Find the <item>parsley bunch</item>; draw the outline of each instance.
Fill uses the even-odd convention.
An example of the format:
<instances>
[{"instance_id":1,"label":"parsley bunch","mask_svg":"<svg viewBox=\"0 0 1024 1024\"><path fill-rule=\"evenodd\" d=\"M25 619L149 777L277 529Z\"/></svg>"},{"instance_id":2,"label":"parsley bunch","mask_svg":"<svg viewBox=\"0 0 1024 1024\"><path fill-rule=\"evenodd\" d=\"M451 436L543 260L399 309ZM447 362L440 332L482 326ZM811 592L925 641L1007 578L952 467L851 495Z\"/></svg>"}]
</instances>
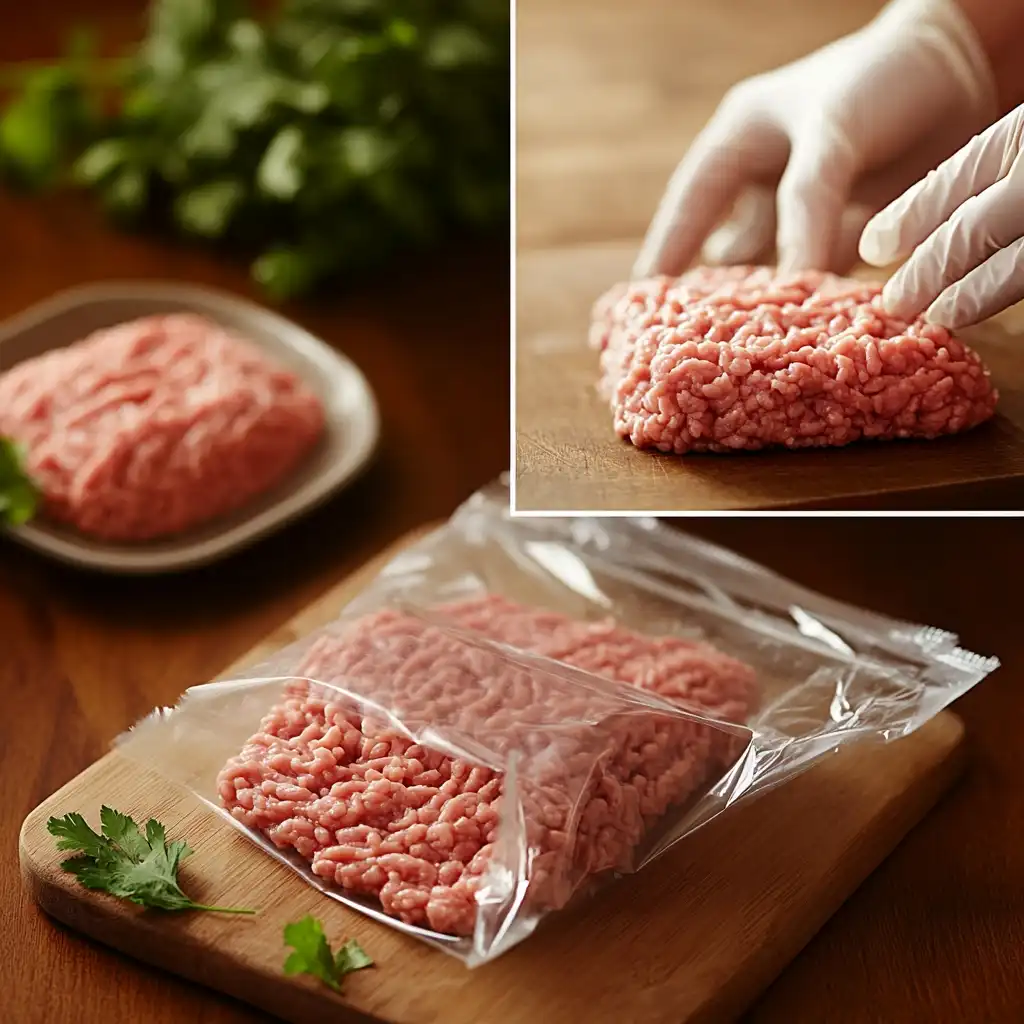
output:
<instances>
[{"instance_id":1,"label":"parsley bunch","mask_svg":"<svg viewBox=\"0 0 1024 1024\"><path fill-rule=\"evenodd\" d=\"M146 40L124 59L96 59L88 36L77 35L62 63L0 68L0 81L16 87L0 122L0 171L9 179L40 188L71 178L97 191L109 212L119 220L168 222L183 233L258 254L251 272L273 298L290 298L328 280L374 267L401 249L430 244L451 229L496 227L507 220L509 203L509 0L283 0L273 18L261 22L247 12L243 0L153 0Z\"/></svg>"},{"instance_id":2,"label":"parsley bunch","mask_svg":"<svg viewBox=\"0 0 1024 1024\"><path fill-rule=\"evenodd\" d=\"M101 809L101 834L97 834L79 813L68 813L63 818L51 817L47 824L48 831L57 839L57 850L75 852L75 856L62 862L62 868L74 874L83 887L103 891L146 907L171 911L198 910L252 915L254 910L209 906L196 903L182 891L176 879L180 863L193 852L183 840L167 842L164 826L155 819L148 820L144 834L131 817L104 805Z\"/></svg>"}]
</instances>

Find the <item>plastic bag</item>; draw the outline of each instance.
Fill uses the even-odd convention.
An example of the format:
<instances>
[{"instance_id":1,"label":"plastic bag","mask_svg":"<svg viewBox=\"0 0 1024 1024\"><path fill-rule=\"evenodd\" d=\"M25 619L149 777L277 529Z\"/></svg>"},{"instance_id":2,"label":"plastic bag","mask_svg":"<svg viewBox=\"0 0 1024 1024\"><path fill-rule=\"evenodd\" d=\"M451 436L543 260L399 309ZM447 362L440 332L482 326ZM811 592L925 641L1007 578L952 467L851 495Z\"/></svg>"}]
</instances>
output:
<instances>
[{"instance_id":1,"label":"plastic bag","mask_svg":"<svg viewBox=\"0 0 1024 1024\"><path fill-rule=\"evenodd\" d=\"M511 519L506 485L498 484L473 496L446 525L394 558L333 623L239 676L189 689L175 708L155 712L118 741L122 751L182 784L327 895L479 965L524 940L542 919L619 873L637 870L734 802L781 782L847 742L868 737L892 740L917 728L997 667L998 662L961 649L952 633L889 619L815 594L739 556L650 519Z\"/></svg>"}]
</instances>

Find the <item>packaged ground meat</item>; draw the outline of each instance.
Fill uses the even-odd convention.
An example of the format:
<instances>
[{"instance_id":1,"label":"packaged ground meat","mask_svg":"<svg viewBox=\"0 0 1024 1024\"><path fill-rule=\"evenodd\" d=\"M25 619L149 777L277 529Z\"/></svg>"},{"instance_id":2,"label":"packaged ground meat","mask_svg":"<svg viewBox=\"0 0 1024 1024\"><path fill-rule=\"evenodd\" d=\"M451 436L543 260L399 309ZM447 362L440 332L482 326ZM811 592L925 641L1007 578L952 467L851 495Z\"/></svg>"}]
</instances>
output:
<instances>
[{"instance_id":1,"label":"packaged ground meat","mask_svg":"<svg viewBox=\"0 0 1024 1024\"><path fill-rule=\"evenodd\" d=\"M620 874L639 870L702 823L853 740L899 738L916 728L992 671L998 662L961 649L953 633L892 620L814 594L730 552L649 519L511 519L504 484L474 495L444 526L392 560L334 622L241 675L188 689L176 707L155 712L119 741L122 751L189 788L233 825L327 896L456 954L470 965L486 962L526 938L543 918L580 899L599 898L598 888Z\"/></svg>"}]
</instances>

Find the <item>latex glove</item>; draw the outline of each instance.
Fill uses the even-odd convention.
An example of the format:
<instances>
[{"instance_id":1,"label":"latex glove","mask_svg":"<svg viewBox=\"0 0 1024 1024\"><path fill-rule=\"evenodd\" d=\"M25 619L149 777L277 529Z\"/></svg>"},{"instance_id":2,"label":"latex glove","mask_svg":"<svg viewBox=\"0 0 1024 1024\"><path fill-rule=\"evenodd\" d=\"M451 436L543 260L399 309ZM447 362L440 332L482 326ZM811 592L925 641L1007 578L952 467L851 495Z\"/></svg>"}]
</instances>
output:
<instances>
[{"instance_id":1,"label":"latex glove","mask_svg":"<svg viewBox=\"0 0 1024 1024\"><path fill-rule=\"evenodd\" d=\"M860 251L865 261L882 266L910 256L885 286L882 299L887 310L896 316L911 318L927 308L926 319L951 330L976 323L1024 299L1024 164L1021 135L1024 130L1024 106L997 122L897 199L869 222L861 238Z\"/></svg>"},{"instance_id":2,"label":"latex glove","mask_svg":"<svg viewBox=\"0 0 1024 1024\"><path fill-rule=\"evenodd\" d=\"M732 89L679 165L662 200L634 268L635 276L681 272L697 253L708 234L743 193L732 220L709 238L704 257L711 262L751 262L775 240L783 269L844 269L855 260L857 240L868 219L997 116L995 88L989 63L969 22L952 0L896 0L863 29L785 67L748 79Z\"/></svg>"}]
</instances>

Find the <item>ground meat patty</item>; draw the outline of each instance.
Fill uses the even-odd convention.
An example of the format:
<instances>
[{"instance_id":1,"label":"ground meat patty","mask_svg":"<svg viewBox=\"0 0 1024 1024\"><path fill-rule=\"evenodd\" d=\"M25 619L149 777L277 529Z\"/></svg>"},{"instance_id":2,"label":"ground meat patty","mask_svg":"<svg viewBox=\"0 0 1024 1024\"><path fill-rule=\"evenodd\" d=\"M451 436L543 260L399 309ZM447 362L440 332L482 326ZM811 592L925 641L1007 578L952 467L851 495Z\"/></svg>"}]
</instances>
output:
<instances>
[{"instance_id":1,"label":"ground meat patty","mask_svg":"<svg viewBox=\"0 0 1024 1024\"><path fill-rule=\"evenodd\" d=\"M42 490L45 516L74 526L83 533L114 541L141 541L174 534L234 510L283 479L311 449L324 429L324 413L318 398L295 375L274 364L249 343L196 314L152 316L98 331L73 345L24 362L0 376L0 433L13 437L27 449L27 468Z\"/></svg>"},{"instance_id":2,"label":"ground meat patty","mask_svg":"<svg viewBox=\"0 0 1024 1024\"><path fill-rule=\"evenodd\" d=\"M295 679L239 755L231 759L218 777L219 796L233 817L311 862L313 873L355 895L376 897L389 915L448 934L471 935L475 922L478 890L499 838L505 795L504 758L517 751L516 796L530 853L526 900L533 911L561 907L585 881L603 871L630 869L636 849L667 809L684 802L723 774L743 749L743 737L623 700L619 691L550 675L540 665L513 662L489 648L463 642L438 625L444 621L507 643L514 643L652 690L718 717L744 721L757 703L753 670L706 645L670 638L645 637L609 623L578 623L563 616L487 597L438 609L433 623L391 609L362 618L337 635L322 636L295 674L344 688L368 700L362 703L326 687ZM421 739L425 729L478 755L470 758L410 738L383 713L388 710Z\"/></svg>"},{"instance_id":3,"label":"ground meat patty","mask_svg":"<svg viewBox=\"0 0 1024 1024\"><path fill-rule=\"evenodd\" d=\"M879 302L880 285L813 272L779 276L770 268L698 268L678 278L656 277L613 289L596 304L591 342L601 350L601 392L611 403L616 431L639 447L671 452L752 450L772 446L841 446L860 439L932 438L969 429L992 416L998 396L978 355L946 330L918 320L908 322L886 315Z\"/></svg>"}]
</instances>

